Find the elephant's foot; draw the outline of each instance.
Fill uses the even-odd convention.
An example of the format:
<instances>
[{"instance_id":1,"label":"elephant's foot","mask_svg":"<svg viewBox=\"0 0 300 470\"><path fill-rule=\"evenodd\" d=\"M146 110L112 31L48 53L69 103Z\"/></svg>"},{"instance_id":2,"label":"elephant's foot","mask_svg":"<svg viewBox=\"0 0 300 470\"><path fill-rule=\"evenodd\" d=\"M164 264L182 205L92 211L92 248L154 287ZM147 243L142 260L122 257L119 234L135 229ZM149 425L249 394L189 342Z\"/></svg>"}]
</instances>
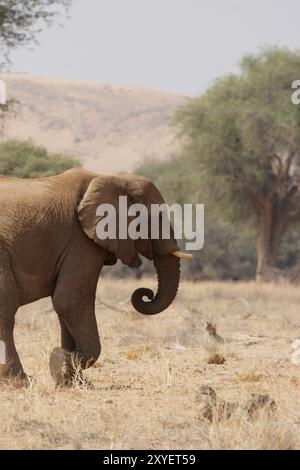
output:
<instances>
[{"instance_id":1,"label":"elephant's foot","mask_svg":"<svg viewBox=\"0 0 300 470\"><path fill-rule=\"evenodd\" d=\"M51 375L54 380L56 387L71 387L85 383L82 374L82 368L80 364L80 359L78 355L74 352L70 352L65 350L61 348L54 348L51 353L49 362L50 370Z\"/></svg>"}]
</instances>

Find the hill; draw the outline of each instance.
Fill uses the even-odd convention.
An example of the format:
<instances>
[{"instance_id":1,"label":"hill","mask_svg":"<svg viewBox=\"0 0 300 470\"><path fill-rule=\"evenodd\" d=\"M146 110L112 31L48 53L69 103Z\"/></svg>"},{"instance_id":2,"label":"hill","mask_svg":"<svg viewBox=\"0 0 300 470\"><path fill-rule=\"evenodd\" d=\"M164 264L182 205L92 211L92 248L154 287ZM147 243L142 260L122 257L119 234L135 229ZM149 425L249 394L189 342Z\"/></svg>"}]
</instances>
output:
<instances>
[{"instance_id":1,"label":"hill","mask_svg":"<svg viewBox=\"0 0 300 470\"><path fill-rule=\"evenodd\" d=\"M20 103L19 115L9 120L5 130L5 139L12 138L26 139L31 137L35 143L44 146L51 152L61 152L78 157L85 168L102 173L131 171L146 161L166 160L176 152L176 144L174 140L174 130L170 126L172 116L177 107L185 102L186 97L126 86L114 86L106 84L86 83L40 78L23 75L1 74L0 78L6 82L8 98L16 98Z\"/></svg>"}]
</instances>

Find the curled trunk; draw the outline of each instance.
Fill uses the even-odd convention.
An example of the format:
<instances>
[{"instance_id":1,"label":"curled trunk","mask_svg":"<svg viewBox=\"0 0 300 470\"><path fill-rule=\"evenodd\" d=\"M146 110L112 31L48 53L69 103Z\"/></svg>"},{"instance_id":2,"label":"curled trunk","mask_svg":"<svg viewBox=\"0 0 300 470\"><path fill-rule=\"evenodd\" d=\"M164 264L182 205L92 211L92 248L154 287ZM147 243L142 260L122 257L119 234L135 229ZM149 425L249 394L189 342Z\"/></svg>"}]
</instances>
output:
<instances>
[{"instance_id":1,"label":"curled trunk","mask_svg":"<svg viewBox=\"0 0 300 470\"><path fill-rule=\"evenodd\" d=\"M155 296L151 289L144 288L140 288L134 291L131 298L132 305L140 313L148 315L153 315L161 312L170 306L176 296L179 284L180 276L180 263L179 259L172 255L154 255L154 265L157 273L158 281L158 288ZM145 296L148 300L144 300Z\"/></svg>"}]
</instances>

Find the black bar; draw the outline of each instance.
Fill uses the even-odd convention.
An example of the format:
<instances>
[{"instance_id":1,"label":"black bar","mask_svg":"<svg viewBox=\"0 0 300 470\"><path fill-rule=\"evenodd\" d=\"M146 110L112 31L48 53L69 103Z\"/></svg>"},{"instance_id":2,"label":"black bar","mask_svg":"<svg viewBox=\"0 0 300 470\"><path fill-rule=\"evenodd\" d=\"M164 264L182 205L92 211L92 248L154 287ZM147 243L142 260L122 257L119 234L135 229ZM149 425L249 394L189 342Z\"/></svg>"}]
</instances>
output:
<instances>
[{"instance_id":1,"label":"black bar","mask_svg":"<svg viewBox=\"0 0 300 470\"><path fill-rule=\"evenodd\" d=\"M144 451L140 450L134 451L121 450L77 451L39 451L0 451L1 470L5 464L16 462L24 464L33 462L50 464L53 463L64 463L68 464L68 469L74 462L74 465L88 465L93 464L92 468L121 465L125 468L136 468L146 464L149 468L170 465L174 466L179 465L187 467L194 467L208 463L223 464L229 464L238 467L242 464L260 463L261 464L271 464L273 460L278 465L282 464L286 466L289 461L299 463L299 455L297 451L209 451L173 450L169 451L165 450L148 450Z\"/></svg>"}]
</instances>

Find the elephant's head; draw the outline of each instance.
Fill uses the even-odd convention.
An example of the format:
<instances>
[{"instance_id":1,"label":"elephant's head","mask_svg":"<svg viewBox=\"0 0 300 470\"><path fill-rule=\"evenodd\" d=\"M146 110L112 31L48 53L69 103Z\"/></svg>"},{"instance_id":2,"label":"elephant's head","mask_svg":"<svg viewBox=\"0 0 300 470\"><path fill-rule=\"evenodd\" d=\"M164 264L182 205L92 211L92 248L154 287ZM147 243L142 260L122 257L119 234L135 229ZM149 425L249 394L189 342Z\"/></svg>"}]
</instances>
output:
<instances>
[{"instance_id":1,"label":"elephant's head","mask_svg":"<svg viewBox=\"0 0 300 470\"><path fill-rule=\"evenodd\" d=\"M155 296L151 289L141 288L134 291L131 298L133 307L138 311L144 314L151 315L159 313L168 307L175 298L178 288L180 277L180 259L189 256L180 251L174 238L172 229L170 239L163 239L160 235L159 239L151 240L150 235L148 239L139 238L135 240L130 238L122 239L117 235L116 239L98 239L96 231L96 227L102 216L96 216L97 207L101 204L110 204L114 206L116 212L117 226L117 234L119 234L118 226L119 216L119 196L127 196L128 207L136 203L144 204L147 208L149 215L151 204L160 204L164 201L158 189L146 178L138 176L100 176L93 179L86 190L78 208L79 219L82 227L87 236L93 240L109 253L113 259L119 259L125 264L132 267L138 267L141 263L140 254L154 262L158 278L158 288ZM150 225L150 215L147 223Z\"/></svg>"}]
</instances>

